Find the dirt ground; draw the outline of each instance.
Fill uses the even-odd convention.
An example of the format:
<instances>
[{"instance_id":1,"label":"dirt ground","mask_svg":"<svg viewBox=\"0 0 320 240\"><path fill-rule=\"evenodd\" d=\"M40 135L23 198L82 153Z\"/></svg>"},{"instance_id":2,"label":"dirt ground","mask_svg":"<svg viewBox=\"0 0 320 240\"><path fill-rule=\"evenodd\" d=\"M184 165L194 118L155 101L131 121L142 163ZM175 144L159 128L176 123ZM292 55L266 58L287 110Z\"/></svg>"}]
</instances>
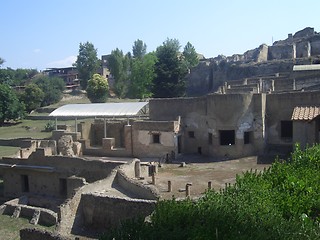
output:
<instances>
[{"instance_id":1,"label":"dirt ground","mask_svg":"<svg viewBox=\"0 0 320 240\"><path fill-rule=\"evenodd\" d=\"M237 175L240 175L244 172L252 170L262 171L270 166L270 164L257 164L257 157L253 156L239 159L231 160L210 161L210 159L205 159L193 158L183 159L186 164L182 168L180 163L162 164L159 168L155 178L156 182L155 186L159 189L162 199L170 199L174 196L176 198L184 198L186 195L185 189L187 183L191 183L190 192L191 197L197 197L204 193L208 187L208 182L211 181L212 187L216 190L218 190L225 187L225 184L234 183ZM171 181L172 185L172 191L168 193L168 181Z\"/></svg>"}]
</instances>

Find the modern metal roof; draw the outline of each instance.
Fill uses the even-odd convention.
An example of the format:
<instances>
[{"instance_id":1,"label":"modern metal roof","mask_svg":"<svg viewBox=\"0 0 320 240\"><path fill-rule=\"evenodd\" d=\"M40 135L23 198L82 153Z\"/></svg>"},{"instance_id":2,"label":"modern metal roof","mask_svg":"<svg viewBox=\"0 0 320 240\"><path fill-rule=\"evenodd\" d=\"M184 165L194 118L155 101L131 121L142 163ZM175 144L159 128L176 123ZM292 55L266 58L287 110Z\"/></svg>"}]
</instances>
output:
<instances>
[{"instance_id":1,"label":"modern metal roof","mask_svg":"<svg viewBox=\"0 0 320 240\"><path fill-rule=\"evenodd\" d=\"M103 103L81 104L68 104L58 108L49 114L49 116L56 117L122 117L133 116L138 115L141 110L149 103L147 102L128 102L124 103Z\"/></svg>"},{"instance_id":2,"label":"modern metal roof","mask_svg":"<svg viewBox=\"0 0 320 240\"><path fill-rule=\"evenodd\" d=\"M293 71L309 71L316 70L320 70L320 64L314 64L310 65L294 65L293 67Z\"/></svg>"},{"instance_id":3,"label":"modern metal roof","mask_svg":"<svg viewBox=\"0 0 320 240\"><path fill-rule=\"evenodd\" d=\"M295 107L292 115L291 120L298 120L307 121L311 121L315 118L320 115L320 107Z\"/></svg>"}]
</instances>

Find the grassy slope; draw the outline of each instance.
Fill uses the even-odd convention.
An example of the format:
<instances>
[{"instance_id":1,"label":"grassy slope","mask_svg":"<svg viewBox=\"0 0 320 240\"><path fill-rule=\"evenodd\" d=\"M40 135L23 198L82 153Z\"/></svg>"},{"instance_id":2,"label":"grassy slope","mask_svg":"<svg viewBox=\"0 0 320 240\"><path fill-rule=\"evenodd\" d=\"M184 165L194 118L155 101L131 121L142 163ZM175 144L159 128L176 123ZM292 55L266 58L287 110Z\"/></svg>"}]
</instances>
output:
<instances>
[{"instance_id":1,"label":"grassy slope","mask_svg":"<svg viewBox=\"0 0 320 240\"><path fill-rule=\"evenodd\" d=\"M28 219L20 218L16 219L6 215L0 215L0 239L3 240L19 240L20 238L19 234L19 230L26 227L33 228L35 227L35 225L30 224ZM51 227L45 227L38 225L36 227L38 228L45 229L48 231L53 231L55 226Z\"/></svg>"}]
</instances>

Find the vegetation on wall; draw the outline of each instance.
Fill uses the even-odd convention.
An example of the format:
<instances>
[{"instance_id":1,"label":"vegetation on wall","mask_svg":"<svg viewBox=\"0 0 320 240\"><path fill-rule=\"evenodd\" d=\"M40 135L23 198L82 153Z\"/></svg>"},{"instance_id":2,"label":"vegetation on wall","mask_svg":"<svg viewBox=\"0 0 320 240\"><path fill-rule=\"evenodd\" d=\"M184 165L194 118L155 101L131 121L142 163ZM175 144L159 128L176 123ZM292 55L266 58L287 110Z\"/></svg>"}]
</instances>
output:
<instances>
[{"instance_id":1,"label":"vegetation on wall","mask_svg":"<svg viewBox=\"0 0 320 240\"><path fill-rule=\"evenodd\" d=\"M295 151L287 162L276 161L271 167L263 172L247 172L242 176L237 176L236 184L227 186L224 190L206 192L205 196L197 201L188 199L181 201L172 200L160 201L151 217L151 222L146 222L142 219L124 223L121 228L114 230L100 239L247 239L320 239L320 144L302 151L297 144Z\"/></svg>"}]
</instances>

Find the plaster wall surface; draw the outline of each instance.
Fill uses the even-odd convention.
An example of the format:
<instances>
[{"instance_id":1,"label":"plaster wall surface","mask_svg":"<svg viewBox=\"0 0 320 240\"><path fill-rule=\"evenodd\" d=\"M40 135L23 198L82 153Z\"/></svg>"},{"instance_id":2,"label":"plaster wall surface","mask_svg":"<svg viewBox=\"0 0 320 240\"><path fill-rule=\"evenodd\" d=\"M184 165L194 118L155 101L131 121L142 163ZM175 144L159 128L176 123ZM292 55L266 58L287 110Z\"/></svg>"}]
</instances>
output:
<instances>
[{"instance_id":1,"label":"plaster wall surface","mask_svg":"<svg viewBox=\"0 0 320 240\"><path fill-rule=\"evenodd\" d=\"M292 140L284 139L281 138L281 121L290 121L293 111L294 107L299 106L320 106L320 91L311 91L309 92L282 93L267 95L266 114L267 136L267 142L270 144L292 144Z\"/></svg>"},{"instance_id":2,"label":"plaster wall surface","mask_svg":"<svg viewBox=\"0 0 320 240\"><path fill-rule=\"evenodd\" d=\"M319 130L315 127L317 126L316 121L309 122L305 121L293 121L293 143L299 143L302 148L306 147L307 145L312 146L315 142L319 142Z\"/></svg>"},{"instance_id":3,"label":"plaster wall surface","mask_svg":"<svg viewBox=\"0 0 320 240\"><path fill-rule=\"evenodd\" d=\"M178 116L184 117L193 112L198 113L204 115L206 114L206 97L199 97L197 98L182 98L160 99L150 99L149 104L149 116L151 120L155 120L159 121L166 120L177 120Z\"/></svg>"}]
</instances>

